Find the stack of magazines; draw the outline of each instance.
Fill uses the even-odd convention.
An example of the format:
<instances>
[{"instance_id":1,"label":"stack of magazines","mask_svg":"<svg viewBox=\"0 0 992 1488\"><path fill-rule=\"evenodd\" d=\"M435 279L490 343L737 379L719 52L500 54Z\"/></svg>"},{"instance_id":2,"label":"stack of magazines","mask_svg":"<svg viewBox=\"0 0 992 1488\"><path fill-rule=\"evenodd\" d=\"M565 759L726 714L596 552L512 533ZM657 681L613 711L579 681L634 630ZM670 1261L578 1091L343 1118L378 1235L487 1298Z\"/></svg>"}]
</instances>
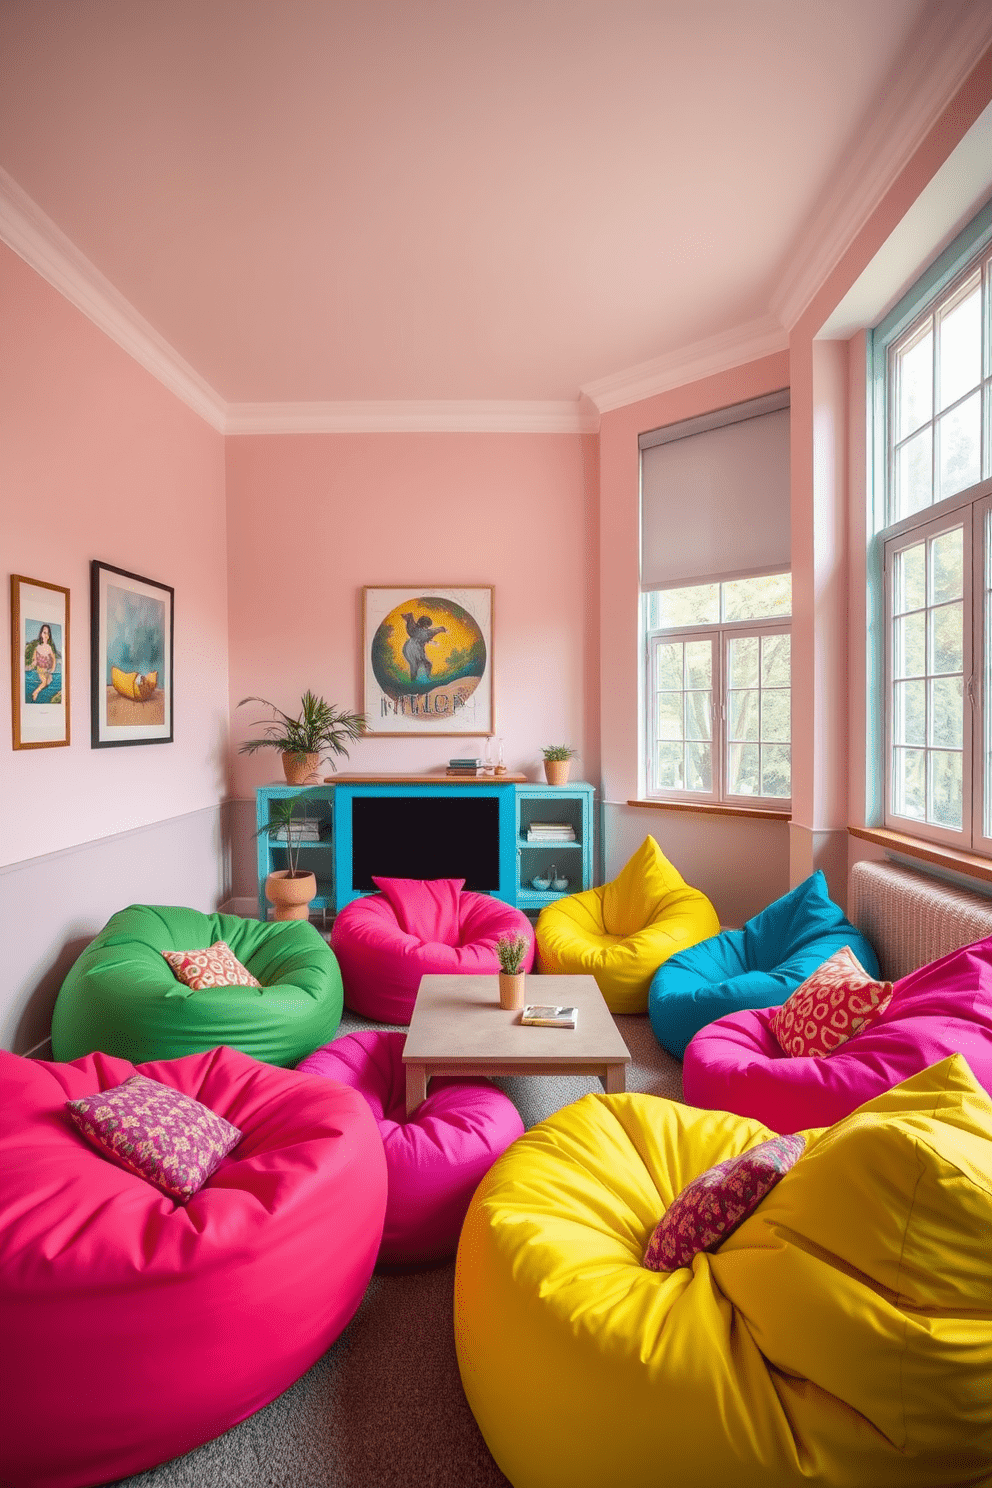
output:
<instances>
[{"instance_id":1,"label":"stack of magazines","mask_svg":"<svg viewBox=\"0 0 992 1488\"><path fill-rule=\"evenodd\" d=\"M533 821L528 824L526 836L528 842L551 843L576 841L576 834L574 829L569 823L559 822L543 822Z\"/></svg>"}]
</instances>

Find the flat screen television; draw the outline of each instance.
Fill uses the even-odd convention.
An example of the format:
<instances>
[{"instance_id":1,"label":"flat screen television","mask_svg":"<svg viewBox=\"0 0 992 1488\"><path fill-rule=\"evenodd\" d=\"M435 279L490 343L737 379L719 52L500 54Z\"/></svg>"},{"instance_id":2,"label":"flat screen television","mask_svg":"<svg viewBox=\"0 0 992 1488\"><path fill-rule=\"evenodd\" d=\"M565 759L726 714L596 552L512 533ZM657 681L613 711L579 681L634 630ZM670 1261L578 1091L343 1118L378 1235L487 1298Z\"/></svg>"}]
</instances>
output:
<instances>
[{"instance_id":1,"label":"flat screen television","mask_svg":"<svg viewBox=\"0 0 992 1488\"><path fill-rule=\"evenodd\" d=\"M375 891L374 876L424 879L463 878L466 890L488 892L514 902L515 836L512 788L490 786L427 787L418 792L411 787L340 786L335 789L334 815L336 898L337 908L362 894Z\"/></svg>"}]
</instances>

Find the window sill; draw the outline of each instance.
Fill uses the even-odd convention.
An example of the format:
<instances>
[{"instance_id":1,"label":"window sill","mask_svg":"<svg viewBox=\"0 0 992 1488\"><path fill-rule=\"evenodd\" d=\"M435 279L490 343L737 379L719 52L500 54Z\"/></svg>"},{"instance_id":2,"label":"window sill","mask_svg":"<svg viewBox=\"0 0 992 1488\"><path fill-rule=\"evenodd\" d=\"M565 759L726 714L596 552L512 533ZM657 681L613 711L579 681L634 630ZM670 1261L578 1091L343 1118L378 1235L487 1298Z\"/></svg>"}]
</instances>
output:
<instances>
[{"instance_id":1,"label":"window sill","mask_svg":"<svg viewBox=\"0 0 992 1488\"><path fill-rule=\"evenodd\" d=\"M791 811L762 808L741 807L700 802L686 802L664 799L629 799L626 805L646 809L669 810L719 816L726 816L786 822L791 821Z\"/></svg>"},{"instance_id":2,"label":"window sill","mask_svg":"<svg viewBox=\"0 0 992 1488\"><path fill-rule=\"evenodd\" d=\"M891 852L913 857L953 872L986 882L992 882L992 860L973 853L954 849L886 829L849 826L848 831L850 835L875 844Z\"/></svg>"}]
</instances>

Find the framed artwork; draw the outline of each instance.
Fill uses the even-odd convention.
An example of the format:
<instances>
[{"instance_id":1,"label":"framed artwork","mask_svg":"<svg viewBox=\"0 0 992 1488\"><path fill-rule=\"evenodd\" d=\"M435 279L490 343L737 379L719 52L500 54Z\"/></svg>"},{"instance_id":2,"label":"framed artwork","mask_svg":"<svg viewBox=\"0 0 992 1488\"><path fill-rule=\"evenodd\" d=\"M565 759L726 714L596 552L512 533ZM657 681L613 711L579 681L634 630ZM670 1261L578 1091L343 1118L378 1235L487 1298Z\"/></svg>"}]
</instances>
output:
<instances>
[{"instance_id":1,"label":"framed artwork","mask_svg":"<svg viewBox=\"0 0 992 1488\"><path fill-rule=\"evenodd\" d=\"M397 586L363 588L363 706L369 735L477 735L494 734L493 670L492 642L494 607L494 587Z\"/></svg>"},{"instance_id":2,"label":"framed artwork","mask_svg":"<svg viewBox=\"0 0 992 1488\"><path fill-rule=\"evenodd\" d=\"M173 656L174 590L170 587L93 559L91 563L91 745L95 748L168 742L173 740Z\"/></svg>"},{"instance_id":3,"label":"framed artwork","mask_svg":"<svg viewBox=\"0 0 992 1488\"><path fill-rule=\"evenodd\" d=\"M68 746L70 742L69 678L69 624L70 596L67 588L17 575L11 575L12 701L13 749L24 749Z\"/></svg>"}]
</instances>

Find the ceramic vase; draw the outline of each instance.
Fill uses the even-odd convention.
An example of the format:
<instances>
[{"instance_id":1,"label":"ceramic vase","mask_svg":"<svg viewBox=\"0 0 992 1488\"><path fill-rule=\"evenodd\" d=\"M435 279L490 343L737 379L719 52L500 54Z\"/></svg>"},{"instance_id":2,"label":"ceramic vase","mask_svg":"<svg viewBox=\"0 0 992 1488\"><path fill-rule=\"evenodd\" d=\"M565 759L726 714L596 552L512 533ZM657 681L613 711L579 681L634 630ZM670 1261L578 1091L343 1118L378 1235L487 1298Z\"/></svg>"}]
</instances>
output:
<instances>
[{"instance_id":1,"label":"ceramic vase","mask_svg":"<svg viewBox=\"0 0 992 1488\"><path fill-rule=\"evenodd\" d=\"M318 769L321 757L319 753L311 753L303 755L291 753L282 753L282 759L286 782L291 785L298 785L314 783L319 783Z\"/></svg>"},{"instance_id":2,"label":"ceramic vase","mask_svg":"<svg viewBox=\"0 0 992 1488\"><path fill-rule=\"evenodd\" d=\"M568 782L571 764L571 759L559 760L553 760L545 759L544 767L547 783L554 786L564 785Z\"/></svg>"},{"instance_id":3,"label":"ceramic vase","mask_svg":"<svg viewBox=\"0 0 992 1488\"><path fill-rule=\"evenodd\" d=\"M309 916L309 906L318 891L315 875L309 872L290 878L288 870L276 870L267 876L265 884L265 894L274 907L273 919L277 921L292 920L307 920Z\"/></svg>"},{"instance_id":4,"label":"ceramic vase","mask_svg":"<svg viewBox=\"0 0 992 1488\"><path fill-rule=\"evenodd\" d=\"M500 1004L502 1008L510 1010L519 1010L524 1006L526 973L522 972L514 974L500 972L498 975Z\"/></svg>"}]
</instances>

